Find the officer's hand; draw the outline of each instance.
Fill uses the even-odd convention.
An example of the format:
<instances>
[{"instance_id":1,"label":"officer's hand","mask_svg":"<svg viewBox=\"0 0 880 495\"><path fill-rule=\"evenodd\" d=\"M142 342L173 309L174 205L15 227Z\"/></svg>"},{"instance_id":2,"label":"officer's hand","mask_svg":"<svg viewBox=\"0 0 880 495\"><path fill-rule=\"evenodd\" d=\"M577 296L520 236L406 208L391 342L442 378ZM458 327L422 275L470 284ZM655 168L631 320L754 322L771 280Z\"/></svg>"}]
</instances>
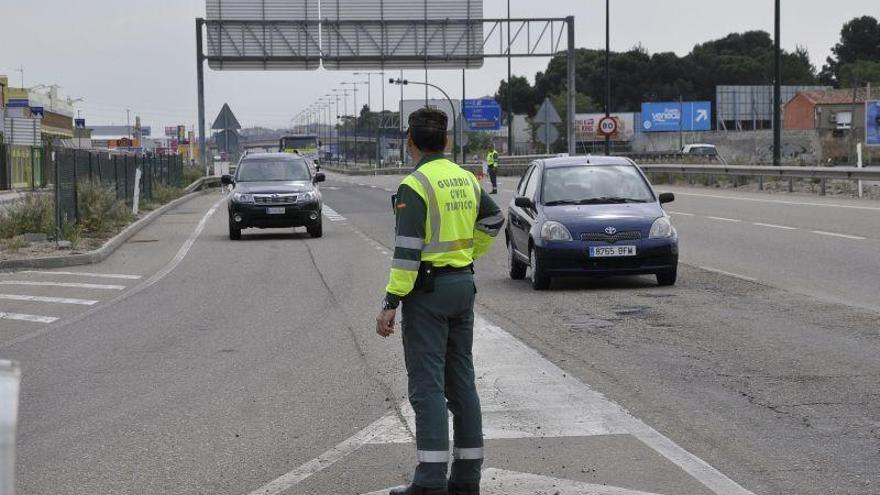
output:
<instances>
[{"instance_id":1,"label":"officer's hand","mask_svg":"<svg viewBox=\"0 0 880 495\"><path fill-rule=\"evenodd\" d=\"M396 310L394 309L389 309L387 310L382 310L379 314L376 320L376 330L377 334L383 337L387 337L394 333Z\"/></svg>"}]
</instances>

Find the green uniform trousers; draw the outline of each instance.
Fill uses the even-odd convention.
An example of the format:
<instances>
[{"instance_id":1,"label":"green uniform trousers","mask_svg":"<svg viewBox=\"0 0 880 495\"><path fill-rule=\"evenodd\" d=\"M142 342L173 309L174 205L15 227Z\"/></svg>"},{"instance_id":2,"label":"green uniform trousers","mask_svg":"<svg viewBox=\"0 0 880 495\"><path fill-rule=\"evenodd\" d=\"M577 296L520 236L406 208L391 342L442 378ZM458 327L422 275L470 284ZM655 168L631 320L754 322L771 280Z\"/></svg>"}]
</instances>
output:
<instances>
[{"instance_id":1,"label":"green uniform trousers","mask_svg":"<svg viewBox=\"0 0 880 495\"><path fill-rule=\"evenodd\" d=\"M408 380L408 395L415 413L417 454L418 463L413 481L417 485L428 488L445 488L449 453L448 422L447 408L453 415L454 438L453 463L449 480L455 483L479 483L483 454L482 422L479 398L476 389L472 354L475 288L473 274L466 272L441 275L435 278L433 293L414 291L402 300L402 336Z\"/></svg>"}]
</instances>

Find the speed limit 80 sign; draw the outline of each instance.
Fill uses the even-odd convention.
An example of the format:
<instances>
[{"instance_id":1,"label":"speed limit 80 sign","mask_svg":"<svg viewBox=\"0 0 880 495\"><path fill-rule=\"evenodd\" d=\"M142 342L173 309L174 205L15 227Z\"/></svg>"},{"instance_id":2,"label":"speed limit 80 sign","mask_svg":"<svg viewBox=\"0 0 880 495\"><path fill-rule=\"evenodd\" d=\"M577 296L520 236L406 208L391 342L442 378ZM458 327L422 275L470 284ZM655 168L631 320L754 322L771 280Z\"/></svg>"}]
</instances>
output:
<instances>
[{"instance_id":1,"label":"speed limit 80 sign","mask_svg":"<svg viewBox=\"0 0 880 495\"><path fill-rule=\"evenodd\" d=\"M599 130L602 134L606 136L610 136L617 132L618 128L617 120L612 117L607 116L602 118L599 122L598 126Z\"/></svg>"}]
</instances>

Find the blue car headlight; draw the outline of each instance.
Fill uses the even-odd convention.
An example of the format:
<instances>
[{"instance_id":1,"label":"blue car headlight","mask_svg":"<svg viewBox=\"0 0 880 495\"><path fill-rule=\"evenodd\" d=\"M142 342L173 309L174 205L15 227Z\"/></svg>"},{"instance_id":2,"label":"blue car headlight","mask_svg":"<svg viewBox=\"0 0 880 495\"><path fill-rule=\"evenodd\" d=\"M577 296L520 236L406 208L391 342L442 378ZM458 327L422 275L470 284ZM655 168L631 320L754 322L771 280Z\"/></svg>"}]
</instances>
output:
<instances>
[{"instance_id":1,"label":"blue car headlight","mask_svg":"<svg viewBox=\"0 0 880 495\"><path fill-rule=\"evenodd\" d=\"M572 241L572 237L570 231L561 223L554 221L546 221L542 224L541 231L541 238L546 241Z\"/></svg>"},{"instance_id":2,"label":"blue car headlight","mask_svg":"<svg viewBox=\"0 0 880 495\"><path fill-rule=\"evenodd\" d=\"M253 195L246 193L233 193L233 201L240 203L254 203Z\"/></svg>"},{"instance_id":3,"label":"blue car headlight","mask_svg":"<svg viewBox=\"0 0 880 495\"><path fill-rule=\"evenodd\" d=\"M677 237L677 233L668 216L664 216L656 219L653 223L650 230L649 237L651 239L673 239Z\"/></svg>"}]
</instances>

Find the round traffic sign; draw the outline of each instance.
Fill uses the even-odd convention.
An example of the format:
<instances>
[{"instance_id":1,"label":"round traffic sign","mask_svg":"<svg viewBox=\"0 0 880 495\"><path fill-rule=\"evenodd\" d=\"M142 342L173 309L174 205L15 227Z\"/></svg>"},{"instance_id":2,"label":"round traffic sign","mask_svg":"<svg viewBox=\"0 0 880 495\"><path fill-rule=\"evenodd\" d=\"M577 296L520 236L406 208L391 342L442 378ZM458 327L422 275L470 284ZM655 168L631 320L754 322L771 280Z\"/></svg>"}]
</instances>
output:
<instances>
[{"instance_id":1,"label":"round traffic sign","mask_svg":"<svg viewBox=\"0 0 880 495\"><path fill-rule=\"evenodd\" d=\"M599 130L602 134L606 136L610 136L614 134L617 130L617 122L613 117L607 116L602 118L599 122Z\"/></svg>"}]
</instances>

